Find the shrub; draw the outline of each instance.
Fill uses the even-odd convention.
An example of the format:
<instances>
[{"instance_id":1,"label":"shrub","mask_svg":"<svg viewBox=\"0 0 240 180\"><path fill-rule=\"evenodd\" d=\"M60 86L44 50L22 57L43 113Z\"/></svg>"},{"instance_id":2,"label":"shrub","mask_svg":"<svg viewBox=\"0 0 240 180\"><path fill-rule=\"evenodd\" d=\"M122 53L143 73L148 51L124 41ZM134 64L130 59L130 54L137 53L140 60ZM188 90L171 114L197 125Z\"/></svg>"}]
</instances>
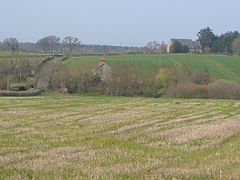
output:
<instances>
[{"instance_id":1,"label":"shrub","mask_svg":"<svg viewBox=\"0 0 240 180\"><path fill-rule=\"evenodd\" d=\"M211 77L208 70L209 69L205 69L205 70L201 72L202 71L198 72L193 72L191 75L192 82L195 84L206 85L210 83L211 81Z\"/></svg>"},{"instance_id":2,"label":"shrub","mask_svg":"<svg viewBox=\"0 0 240 180\"><path fill-rule=\"evenodd\" d=\"M174 87L169 88L167 91L166 95L167 97L180 98L207 98L207 91L206 86L204 86L196 85L192 83L189 83L185 84L180 84Z\"/></svg>"},{"instance_id":3,"label":"shrub","mask_svg":"<svg viewBox=\"0 0 240 180\"><path fill-rule=\"evenodd\" d=\"M209 98L226 99L240 99L240 84L234 81L226 80L218 80L208 85L207 90L208 88L208 96Z\"/></svg>"},{"instance_id":4,"label":"shrub","mask_svg":"<svg viewBox=\"0 0 240 180\"><path fill-rule=\"evenodd\" d=\"M157 95L154 89L148 88L147 90L146 88L142 91L144 92L140 95L142 95L145 97L160 97L158 96Z\"/></svg>"},{"instance_id":5,"label":"shrub","mask_svg":"<svg viewBox=\"0 0 240 180\"><path fill-rule=\"evenodd\" d=\"M140 93L141 86L140 81L140 70L138 66L134 64L128 64L120 62L112 64L112 76L111 81L107 82L107 83L104 89L104 93L108 95L127 96L132 96L139 95Z\"/></svg>"},{"instance_id":6,"label":"shrub","mask_svg":"<svg viewBox=\"0 0 240 180\"><path fill-rule=\"evenodd\" d=\"M100 91L97 87L97 90L92 90L94 85L98 84L100 80L95 75L93 70L97 68L95 64L87 63L82 63L81 67L67 67L66 69L62 69L62 81L61 83L67 88L69 93L85 93L94 92L98 92ZM59 83L59 72L57 75L55 72L55 82L56 80L58 85Z\"/></svg>"},{"instance_id":7,"label":"shrub","mask_svg":"<svg viewBox=\"0 0 240 180\"><path fill-rule=\"evenodd\" d=\"M157 87L162 87L167 88L172 80L173 78L173 71L169 68L161 68L155 78L155 82Z\"/></svg>"},{"instance_id":8,"label":"shrub","mask_svg":"<svg viewBox=\"0 0 240 180\"><path fill-rule=\"evenodd\" d=\"M192 73L191 71L186 64L182 63L184 64L181 64L181 68L179 73L178 71L177 78L177 83L184 84L190 83L192 82L191 77Z\"/></svg>"},{"instance_id":9,"label":"shrub","mask_svg":"<svg viewBox=\"0 0 240 180\"><path fill-rule=\"evenodd\" d=\"M14 59L5 59L4 61L0 61L0 89L9 90L11 87L12 83L27 82L29 81L29 78L33 79L38 66L40 61L38 58L36 59L37 60L28 58L29 59L24 59L18 58L20 59L16 59L12 58Z\"/></svg>"},{"instance_id":10,"label":"shrub","mask_svg":"<svg viewBox=\"0 0 240 180\"><path fill-rule=\"evenodd\" d=\"M166 95L167 97L180 98L202 98L221 99L240 99L240 84L234 81L224 80L218 80L208 85L199 85L191 83L183 84L179 84L176 86L169 88Z\"/></svg>"}]
</instances>

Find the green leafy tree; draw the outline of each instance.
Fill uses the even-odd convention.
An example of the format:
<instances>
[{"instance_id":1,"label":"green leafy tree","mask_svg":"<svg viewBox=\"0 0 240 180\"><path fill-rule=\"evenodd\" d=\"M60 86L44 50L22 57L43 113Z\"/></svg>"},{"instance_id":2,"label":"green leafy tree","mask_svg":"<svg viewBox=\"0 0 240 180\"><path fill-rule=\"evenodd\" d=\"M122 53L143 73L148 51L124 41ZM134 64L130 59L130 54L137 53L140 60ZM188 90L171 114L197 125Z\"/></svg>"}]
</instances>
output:
<instances>
[{"instance_id":1,"label":"green leafy tree","mask_svg":"<svg viewBox=\"0 0 240 180\"><path fill-rule=\"evenodd\" d=\"M189 51L189 47L185 45L183 45L178 41L174 41L172 47L173 45L172 49L173 47L173 52L176 53L188 53Z\"/></svg>"},{"instance_id":2,"label":"green leafy tree","mask_svg":"<svg viewBox=\"0 0 240 180\"><path fill-rule=\"evenodd\" d=\"M198 40L199 40L204 51L207 51L207 49L211 49L216 39L216 37L212 30L208 27L206 28L205 28L201 30L200 29L200 33L199 31L197 35L198 36Z\"/></svg>"},{"instance_id":3,"label":"green leafy tree","mask_svg":"<svg viewBox=\"0 0 240 180\"><path fill-rule=\"evenodd\" d=\"M240 36L239 32L237 31L233 31L235 32L230 31L230 32L225 33L221 35L218 37L216 37L216 39L212 47L212 51L215 52L223 52L232 53L233 51L233 44L234 40Z\"/></svg>"}]
</instances>

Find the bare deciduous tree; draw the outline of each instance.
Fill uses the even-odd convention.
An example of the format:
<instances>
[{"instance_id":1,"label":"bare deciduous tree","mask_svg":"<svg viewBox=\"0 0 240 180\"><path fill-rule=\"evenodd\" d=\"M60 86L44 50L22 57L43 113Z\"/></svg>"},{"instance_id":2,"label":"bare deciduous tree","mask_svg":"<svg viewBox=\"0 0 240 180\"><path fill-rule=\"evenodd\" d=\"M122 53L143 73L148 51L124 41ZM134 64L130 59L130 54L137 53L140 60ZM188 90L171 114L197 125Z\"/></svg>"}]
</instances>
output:
<instances>
[{"instance_id":1,"label":"bare deciduous tree","mask_svg":"<svg viewBox=\"0 0 240 180\"><path fill-rule=\"evenodd\" d=\"M151 41L153 42L148 42L146 46L146 47L148 51L148 52L153 53L158 53L160 49L160 45L159 42L155 41Z\"/></svg>"},{"instance_id":2,"label":"bare deciduous tree","mask_svg":"<svg viewBox=\"0 0 240 180\"><path fill-rule=\"evenodd\" d=\"M60 41L61 38L58 37L54 35L50 35L52 36L48 36L43 38L38 41L37 42L37 43L41 49L44 53L49 52L51 54L53 54L53 51L55 47Z\"/></svg>"},{"instance_id":3,"label":"bare deciduous tree","mask_svg":"<svg viewBox=\"0 0 240 180\"><path fill-rule=\"evenodd\" d=\"M76 46L80 44L80 43L79 39L71 36L66 36L68 37L65 37L62 41L63 46L68 48L69 50L69 55L71 56L72 55L72 51Z\"/></svg>"},{"instance_id":4,"label":"bare deciduous tree","mask_svg":"<svg viewBox=\"0 0 240 180\"><path fill-rule=\"evenodd\" d=\"M4 40L3 45L7 50L13 52L11 53L18 51L19 44L17 39L15 38L8 38Z\"/></svg>"}]
</instances>

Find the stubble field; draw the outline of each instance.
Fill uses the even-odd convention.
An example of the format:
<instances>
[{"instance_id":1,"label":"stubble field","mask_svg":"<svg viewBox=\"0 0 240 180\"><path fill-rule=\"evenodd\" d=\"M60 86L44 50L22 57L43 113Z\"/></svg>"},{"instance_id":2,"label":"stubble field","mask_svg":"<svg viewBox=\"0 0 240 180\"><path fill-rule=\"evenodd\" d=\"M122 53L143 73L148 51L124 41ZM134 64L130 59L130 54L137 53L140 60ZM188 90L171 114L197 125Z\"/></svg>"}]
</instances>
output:
<instances>
[{"instance_id":1,"label":"stubble field","mask_svg":"<svg viewBox=\"0 0 240 180\"><path fill-rule=\"evenodd\" d=\"M150 179L170 179L174 178L193 179L238 179L240 175L240 101L220 100L191 100L136 98L93 96L75 96L47 95L38 97L20 98L0 98L0 179L70 179Z\"/></svg>"}]
</instances>

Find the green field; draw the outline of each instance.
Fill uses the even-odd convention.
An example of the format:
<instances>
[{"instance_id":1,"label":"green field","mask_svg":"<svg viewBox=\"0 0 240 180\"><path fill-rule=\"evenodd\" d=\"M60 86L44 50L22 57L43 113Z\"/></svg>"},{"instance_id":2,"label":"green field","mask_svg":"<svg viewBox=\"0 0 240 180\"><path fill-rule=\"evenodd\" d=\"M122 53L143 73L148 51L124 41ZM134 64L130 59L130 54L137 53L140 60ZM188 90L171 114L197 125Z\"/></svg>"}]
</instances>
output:
<instances>
[{"instance_id":1,"label":"green field","mask_svg":"<svg viewBox=\"0 0 240 180\"><path fill-rule=\"evenodd\" d=\"M46 95L44 96L20 98L0 98L0 179L170 179L174 178L181 179L238 179L240 175L240 101L224 100L189 100L167 99L135 98L95 96L78 96Z\"/></svg>"},{"instance_id":2,"label":"green field","mask_svg":"<svg viewBox=\"0 0 240 180\"><path fill-rule=\"evenodd\" d=\"M203 70L207 68L214 79L227 79L240 81L240 56L211 55L184 55L180 54L180 55L173 54L171 55L130 55L108 56L105 57L107 63L109 64L120 61L130 63L134 63L138 64L142 67L151 69L154 66L164 64L171 64L178 70L180 70L182 64L186 64L190 70ZM69 60L65 62L71 66L79 66L83 63L89 62L96 63L98 62L99 58L98 56L84 56L80 57L76 57Z\"/></svg>"},{"instance_id":3,"label":"green field","mask_svg":"<svg viewBox=\"0 0 240 180\"><path fill-rule=\"evenodd\" d=\"M13 53L13 54L9 52L4 51L0 51L0 58L3 57L14 57L29 56L35 56L39 54L31 53L23 52Z\"/></svg>"},{"instance_id":4,"label":"green field","mask_svg":"<svg viewBox=\"0 0 240 180\"><path fill-rule=\"evenodd\" d=\"M0 57L3 57L11 55L9 54L11 53L9 53L5 51L0 51Z\"/></svg>"},{"instance_id":5,"label":"green field","mask_svg":"<svg viewBox=\"0 0 240 180\"><path fill-rule=\"evenodd\" d=\"M186 55L182 54L165 54L163 55L113 55L105 57L106 62L110 65L115 62L121 62L138 64L141 67L149 70L157 66L165 64L170 64L174 67L179 71L181 70L181 65L186 64L190 70L195 71L201 71L207 68L214 79L224 79L240 81L240 56L213 55L196 55L190 54ZM65 61L64 63L74 67L80 66L87 63L92 64L97 64L99 60L100 56L82 56L78 57L74 57L69 60ZM4 51L0 51L0 57L16 57L31 56L35 56L38 54L26 53L18 53L12 54Z\"/></svg>"}]
</instances>

